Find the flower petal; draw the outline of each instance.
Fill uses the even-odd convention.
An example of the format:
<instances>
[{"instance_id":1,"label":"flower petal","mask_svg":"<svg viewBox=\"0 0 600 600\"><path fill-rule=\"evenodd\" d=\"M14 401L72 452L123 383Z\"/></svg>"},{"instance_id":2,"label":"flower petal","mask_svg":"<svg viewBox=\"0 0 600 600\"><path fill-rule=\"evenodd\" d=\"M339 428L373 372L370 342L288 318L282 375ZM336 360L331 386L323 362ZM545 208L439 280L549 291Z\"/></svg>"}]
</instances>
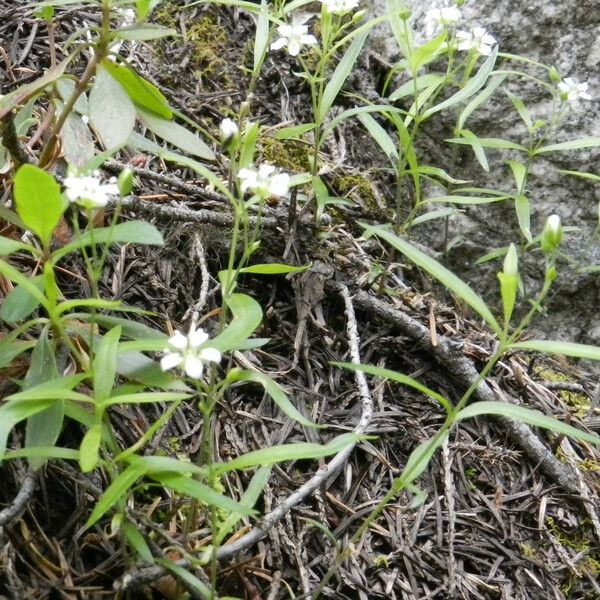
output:
<instances>
[{"instance_id":1,"label":"flower petal","mask_svg":"<svg viewBox=\"0 0 600 600\"><path fill-rule=\"evenodd\" d=\"M221 353L217 348L207 347L202 349L199 353L199 357L202 361L219 363L221 360Z\"/></svg>"},{"instance_id":2,"label":"flower petal","mask_svg":"<svg viewBox=\"0 0 600 600\"><path fill-rule=\"evenodd\" d=\"M183 361L183 356L179 353L169 353L161 358L160 365L162 370L165 371L176 367L180 365Z\"/></svg>"},{"instance_id":3,"label":"flower petal","mask_svg":"<svg viewBox=\"0 0 600 600\"><path fill-rule=\"evenodd\" d=\"M188 333L189 346L192 348L197 348L201 345L208 340L209 336L202 328L196 330L193 326Z\"/></svg>"},{"instance_id":4,"label":"flower petal","mask_svg":"<svg viewBox=\"0 0 600 600\"><path fill-rule=\"evenodd\" d=\"M176 349L183 350L187 347L188 342L187 337L182 334L179 330L175 330L174 336L170 337L168 341L169 345Z\"/></svg>"},{"instance_id":5,"label":"flower petal","mask_svg":"<svg viewBox=\"0 0 600 600\"><path fill-rule=\"evenodd\" d=\"M196 379L200 379L202 376L204 367L202 361L196 356L190 354L185 357L184 364L184 368L187 375L192 378Z\"/></svg>"}]
</instances>

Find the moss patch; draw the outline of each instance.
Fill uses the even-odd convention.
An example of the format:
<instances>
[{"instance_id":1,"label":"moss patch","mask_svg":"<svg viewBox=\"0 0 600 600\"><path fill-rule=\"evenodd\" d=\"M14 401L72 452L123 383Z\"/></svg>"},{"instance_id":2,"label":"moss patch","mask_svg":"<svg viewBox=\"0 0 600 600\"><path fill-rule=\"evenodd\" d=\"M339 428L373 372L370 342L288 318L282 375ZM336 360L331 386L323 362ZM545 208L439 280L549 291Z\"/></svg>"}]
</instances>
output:
<instances>
[{"instance_id":1,"label":"moss patch","mask_svg":"<svg viewBox=\"0 0 600 600\"><path fill-rule=\"evenodd\" d=\"M557 390L557 394L566 405L573 410L573 414L579 418L583 418L587 416L590 408L590 400L585 394L564 390ZM545 366L534 367L535 374L545 381L554 382L565 382L574 383L574 380L567 375Z\"/></svg>"},{"instance_id":2,"label":"moss patch","mask_svg":"<svg viewBox=\"0 0 600 600\"><path fill-rule=\"evenodd\" d=\"M312 148L307 144L297 140L279 140L264 135L257 144L258 162L264 162L275 165L288 172L303 172L310 171L310 162Z\"/></svg>"},{"instance_id":3,"label":"moss patch","mask_svg":"<svg viewBox=\"0 0 600 600\"><path fill-rule=\"evenodd\" d=\"M173 61L167 55L167 51L176 48L182 56L181 62L182 70L172 70L170 74L173 84L180 77L185 74L189 75L190 70L202 88L209 86L213 88L234 87L230 73L231 64L227 59L226 51L228 47L228 35L224 27L219 23L216 15L207 14L196 20L186 19L186 38L171 39L158 46L159 53L166 64ZM186 8L171 0L162 3L153 14L153 21L159 24L179 30L179 14Z\"/></svg>"}]
</instances>

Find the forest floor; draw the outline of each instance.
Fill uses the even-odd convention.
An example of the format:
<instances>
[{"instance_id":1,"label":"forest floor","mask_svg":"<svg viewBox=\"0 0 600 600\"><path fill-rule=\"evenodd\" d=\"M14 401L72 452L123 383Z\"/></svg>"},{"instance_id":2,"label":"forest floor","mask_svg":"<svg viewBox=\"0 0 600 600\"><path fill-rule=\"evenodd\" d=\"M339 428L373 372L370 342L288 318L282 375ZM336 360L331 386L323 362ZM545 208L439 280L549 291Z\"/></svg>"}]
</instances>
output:
<instances>
[{"instance_id":1,"label":"forest floor","mask_svg":"<svg viewBox=\"0 0 600 600\"><path fill-rule=\"evenodd\" d=\"M301 411L326 427L315 431L284 419L260 393L232 390L219 412L214 429L216 451L221 459L271 445L301 441L327 442L333 434L354 430L364 414L364 397L352 374L329 363L350 361L349 347L358 339L361 361L410 375L453 400L460 397L494 349L494 337L417 269L401 262L375 241L362 240L358 221L388 222L394 190L382 156L359 128L349 124L321 155L330 191L346 198L348 205L334 207L316 228L310 219L296 220L287 200L269 208L265 217L260 261L312 266L304 274L285 277L246 276L241 285L263 308L264 320L258 336L271 339L266 346L231 359L249 361L275 376ZM599 449L498 418L477 418L457 427L418 481L427 498L417 508L406 491L394 498L323 586L322 597L340 599L600 599ZM370 439L360 443L339 471L273 522L260 540L219 562L218 593L248 599L308 598L313 594L352 535L394 483L413 448L436 433L445 418L437 402L393 383L370 379L372 414L366 431ZM226 264L231 221L227 203L192 172L126 149L104 167L113 175L127 165L136 168L135 193L124 203L123 218L140 217L152 221L165 236L165 247L151 250L130 246L112 249L101 284L101 295L153 312L147 322L166 332L185 324L192 306L207 315L218 306L217 272ZM181 598L181 591L168 576L142 582L134 590L115 592L112 585L130 571L135 579L141 571L125 561L107 520L88 530L82 528L94 502L107 484L102 475L84 476L63 460L52 460L37 479L36 490L23 515L0 531L0 600L135 598ZM155 20L184 31L186 38L127 46L124 54L184 115L215 135L230 106L244 100L246 80L239 61L251 60L252 20L240 10L199 5L191 9L166 1L155 12ZM598 384L571 362L515 355L504 357L475 395L477 399L499 399L528 406L591 431L598 427ZM0 1L0 44L8 54L0 72L3 94L40 73L48 64L47 30L22 6ZM311 99L289 60L270 58L252 101L253 112L264 125L304 122ZM153 450L193 457L197 453L201 415L192 403L178 409L168 427L153 441ZM147 489L137 503L140 531L170 543L182 505ZM298 461L275 468L264 492L261 508L267 514L283 504L316 474L316 461ZM259 141L259 159L293 172L306 170L306 148L265 135ZM131 445L161 413L162 407L116 409L110 417L124 447ZM15 460L0 466L0 508L7 507L24 484L22 464ZM57 44L94 17L89 8L74 5L58 13ZM379 67L374 63L371 74L349 81L350 91L367 95ZM25 362L2 374L2 394L11 393L10 378L23 375ZM243 473L226 482L233 494L247 482ZM81 435L74 426L63 432L62 446ZM87 293L79 278L73 278L72 295ZM225 178L225 164L219 160L209 167ZM388 271L384 285L373 283L380 268ZM347 326L356 322L357 339ZM200 541L207 531L195 532Z\"/></svg>"}]
</instances>

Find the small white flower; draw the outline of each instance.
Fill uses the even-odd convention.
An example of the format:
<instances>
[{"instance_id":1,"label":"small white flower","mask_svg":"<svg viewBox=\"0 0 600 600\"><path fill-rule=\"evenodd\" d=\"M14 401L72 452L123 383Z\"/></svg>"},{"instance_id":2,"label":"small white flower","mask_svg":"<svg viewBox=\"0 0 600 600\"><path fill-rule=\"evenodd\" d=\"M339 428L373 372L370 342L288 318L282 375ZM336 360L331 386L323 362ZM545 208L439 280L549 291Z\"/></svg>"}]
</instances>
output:
<instances>
[{"instance_id":1,"label":"small white flower","mask_svg":"<svg viewBox=\"0 0 600 600\"><path fill-rule=\"evenodd\" d=\"M581 99L588 100L593 100L592 96L587 92L589 83L585 82L580 83L573 78L569 77L558 83L557 86L560 92L560 95L563 102L574 103Z\"/></svg>"},{"instance_id":2,"label":"small white flower","mask_svg":"<svg viewBox=\"0 0 600 600\"><path fill-rule=\"evenodd\" d=\"M457 7L454 6L450 7L443 7L430 9L426 14L426 20L436 22L440 25L445 26L456 24L461 19L461 12Z\"/></svg>"},{"instance_id":3,"label":"small white flower","mask_svg":"<svg viewBox=\"0 0 600 600\"><path fill-rule=\"evenodd\" d=\"M221 121L219 129L220 129L220 137L223 144L229 143L233 138L237 137L239 133L239 129L237 124L231 118L226 118Z\"/></svg>"},{"instance_id":4,"label":"small white flower","mask_svg":"<svg viewBox=\"0 0 600 600\"><path fill-rule=\"evenodd\" d=\"M261 164L257 170L250 168L244 168L240 170L238 176L240 180L242 192L250 191L261 198L272 197L281 197L286 196L289 190L290 178L289 174L285 173L276 173L276 169L273 165L265 164Z\"/></svg>"},{"instance_id":5,"label":"small white flower","mask_svg":"<svg viewBox=\"0 0 600 600\"><path fill-rule=\"evenodd\" d=\"M285 24L278 26L277 31L281 37L271 44L270 50L278 50L286 46L290 56L297 56L304 45L313 45L317 44L317 40L314 35L307 34L308 26L301 24L294 24L290 25Z\"/></svg>"},{"instance_id":6,"label":"small white flower","mask_svg":"<svg viewBox=\"0 0 600 600\"><path fill-rule=\"evenodd\" d=\"M215 348L208 347L200 348L209 338L208 334L201 328L197 329L192 325L187 335L183 335L180 331L176 330L175 333L168 341L170 348L163 349L165 354L160 362L163 371L182 366L186 374L191 378L198 379L202 377L204 369L204 364L208 362L221 362L221 352Z\"/></svg>"},{"instance_id":7,"label":"small white flower","mask_svg":"<svg viewBox=\"0 0 600 600\"><path fill-rule=\"evenodd\" d=\"M65 195L71 203L75 202L88 207L105 207L111 196L115 196L119 195L119 190L116 181L114 177L110 179L108 184L104 184L100 182L98 171L94 171L91 176L84 176L70 175L64 179L65 191Z\"/></svg>"},{"instance_id":8,"label":"small white flower","mask_svg":"<svg viewBox=\"0 0 600 600\"><path fill-rule=\"evenodd\" d=\"M322 4L326 9L329 13L336 14L341 14L350 10L352 10L358 6L359 0L320 0Z\"/></svg>"},{"instance_id":9,"label":"small white flower","mask_svg":"<svg viewBox=\"0 0 600 600\"><path fill-rule=\"evenodd\" d=\"M490 56L493 47L498 41L482 27L475 27L471 32L459 31L456 36L459 41L458 50L463 51L469 51L474 50L479 54L485 56Z\"/></svg>"}]
</instances>

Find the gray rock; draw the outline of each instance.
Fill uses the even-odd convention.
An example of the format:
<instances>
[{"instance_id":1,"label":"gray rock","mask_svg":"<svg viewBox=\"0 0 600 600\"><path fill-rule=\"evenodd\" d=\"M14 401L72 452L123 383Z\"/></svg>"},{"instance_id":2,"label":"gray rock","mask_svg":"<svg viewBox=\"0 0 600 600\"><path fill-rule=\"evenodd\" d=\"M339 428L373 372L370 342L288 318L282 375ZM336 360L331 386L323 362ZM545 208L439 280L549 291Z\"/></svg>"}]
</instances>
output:
<instances>
[{"instance_id":1,"label":"gray rock","mask_svg":"<svg viewBox=\"0 0 600 600\"><path fill-rule=\"evenodd\" d=\"M576 231L566 234L562 248L568 258L560 262L560 278L551 299L548 314L536 322L540 335L598 344L600 339L600 295L599 272L584 267L600 264L600 239L592 234L597 230L600 185L560 174L559 169L577 170L600 173L600 150L586 149L563 154L549 154L533 164L527 190L532 208L532 234L539 233L547 216L555 212L561 216L564 225L576 227ZM471 0L461 8L463 18L458 28L468 30L475 26L484 27L499 41L500 51L528 57L548 65L554 65L561 76L588 82L593 101L580 101L571 111L549 143L589 136L600 136L600 12L597 0ZM477 258L493 248L519 241L519 231L513 208L508 204L497 204L484 208L471 209L450 224L450 235L455 242L448 256L449 266L481 292L491 299L496 295L495 273L499 267L498 261L483 268L472 265ZM489 151L490 174L483 171L468 148L461 148L458 156L442 141L451 135L455 117L451 110L438 115L424 126L428 137L440 143L422 150L424 163L445 167L455 177L472 180L474 185L513 192L514 185L510 170L502 163L511 153ZM500 92L469 119L467 127L482 137L502 137L521 143L527 139L526 128L505 95ZM509 89L523 99L535 119L547 120L553 108L552 96L542 87L530 81L514 77L507 82ZM419 0L404 0L412 11L411 22L420 40L425 41L425 13L431 8L445 3ZM398 51L392 36L382 28L379 32L378 49L385 47L386 60L393 62L398 59ZM528 287L534 289L543 273L541 256L533 254L529 259ZM440 250L440 229L431 228L423 234L427 241ZM374 0L373 14L384 14L385 0Z\"/></svg>"}]
</instances>

